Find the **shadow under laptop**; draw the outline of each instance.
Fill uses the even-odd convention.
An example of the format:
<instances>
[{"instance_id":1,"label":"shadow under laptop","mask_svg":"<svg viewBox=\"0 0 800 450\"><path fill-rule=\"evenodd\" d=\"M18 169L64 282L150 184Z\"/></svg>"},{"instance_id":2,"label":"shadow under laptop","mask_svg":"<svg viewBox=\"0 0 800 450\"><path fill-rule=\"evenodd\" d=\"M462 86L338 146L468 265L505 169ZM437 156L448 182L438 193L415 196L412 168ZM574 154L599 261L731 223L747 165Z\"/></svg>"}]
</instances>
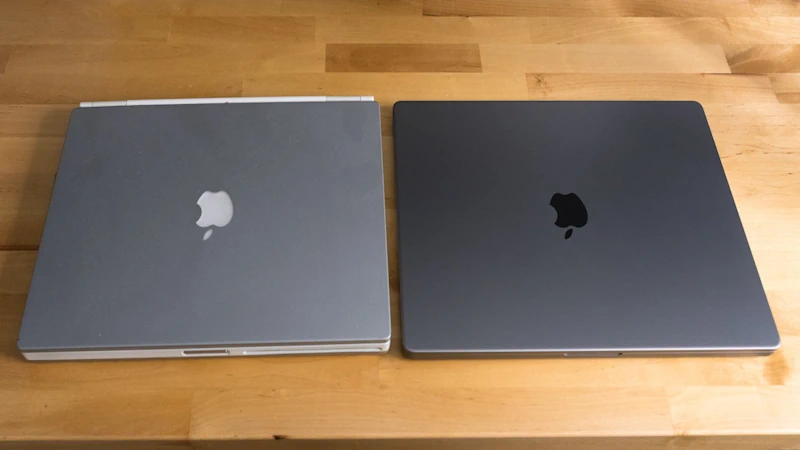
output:
<instances>
[{"instance_id":1,"label":"shadow under laptop","mask_svg":"<svg viewBox=\"0 0 800 450\"><path fill-rule=\"evenodd\" d=\"M39 118L39 127L35 135L14 136L8 139L7 158L3 163L7 171L1 172L0 189L0 243L0 353L2 357L20 360L24 359L17 348L17 341L27 294L30 284L58 165L69 118L71 107L54 106L52 110L48 109Z\"/></svg>"}]
</instances>

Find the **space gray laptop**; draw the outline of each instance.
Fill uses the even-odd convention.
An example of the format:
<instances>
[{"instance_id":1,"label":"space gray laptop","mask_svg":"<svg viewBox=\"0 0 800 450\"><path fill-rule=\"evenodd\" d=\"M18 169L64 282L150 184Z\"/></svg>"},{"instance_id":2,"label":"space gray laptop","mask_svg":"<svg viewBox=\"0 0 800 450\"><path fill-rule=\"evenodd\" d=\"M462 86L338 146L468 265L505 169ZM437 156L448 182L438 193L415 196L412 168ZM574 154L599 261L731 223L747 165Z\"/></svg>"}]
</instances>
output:
<instances>
[{"instance_id":1,"label":"space gray laptop","mask_svg":"<svg viewBox=\"0 0 800 450\"><path fill-rule=\"evenodd\" d=\"M362 353L388 350L390 322L379 106L370 97L262 98L87 103L72 113L17 345L30 360L253 355L297 353Z\"/></svg>"},{"instance_id":2,"label":"space gray laptop","mask_svg":"<svg viewBox=\"0 0 800 450\"><path fill-rule=\"evenodd\" d=\"M394 117L403 345L408 355L423 357L494 356L601 356L689 354L768 354L780 346L777 330L702 107L695 102L403 102L395 104Z\"/></svg>"}]
</instances>

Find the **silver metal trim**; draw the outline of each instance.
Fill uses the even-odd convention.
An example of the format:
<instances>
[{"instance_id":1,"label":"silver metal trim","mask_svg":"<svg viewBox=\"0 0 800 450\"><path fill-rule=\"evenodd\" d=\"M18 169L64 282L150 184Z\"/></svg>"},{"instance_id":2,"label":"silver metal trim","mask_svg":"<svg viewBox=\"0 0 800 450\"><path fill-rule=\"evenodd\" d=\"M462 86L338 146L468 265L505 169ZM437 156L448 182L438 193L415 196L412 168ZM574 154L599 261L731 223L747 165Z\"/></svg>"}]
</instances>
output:
<instances>
[{"instance_id":1,"label":"silver metal trim","mask_svg":"<svg viewBox=\"0 0 800 450\"><path fill-rule=\"evenodd\" d=\"M390 346L390 339L384 342L344 344L287 345L252 347L223 347L225 346L203 348L134 349L55 351L22 352L23 356L29 361L57 361L80 360L119 359L167 358L225 357L230 356L249 356L333 354L337 353L354 354L371 354L387 352Z\"/></svg>"},{"instance_id":2,"label":"silver metal trim","mask_svg":"<svg viewBox=\"0 0 800 450\"><path fill-rule=\"evenodd\" d=\"M80 108L102 107L141 106L175 105L198 104L254 103L278 103L307 102L362 101L374 101L374 96L286 96L282 97L236 97L214 98L194 98L172 99L154 99L88 102L80 102Z\"/></svg>"}]
</instances>

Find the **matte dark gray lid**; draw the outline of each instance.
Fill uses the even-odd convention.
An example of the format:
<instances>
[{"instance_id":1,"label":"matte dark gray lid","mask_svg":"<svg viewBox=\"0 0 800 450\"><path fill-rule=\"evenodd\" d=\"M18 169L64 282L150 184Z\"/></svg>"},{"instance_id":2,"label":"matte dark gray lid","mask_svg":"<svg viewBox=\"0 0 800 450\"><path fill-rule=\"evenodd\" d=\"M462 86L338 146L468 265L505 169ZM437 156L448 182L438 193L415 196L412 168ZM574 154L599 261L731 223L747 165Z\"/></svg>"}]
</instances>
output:
<instances>
[{"instance_id":1,"label":"matte dark gray lid","mask_svg":"<svg viewBox=\"0 0 800 450\"><path fill-rule=\"evenodd\" d=\"M779 346L779 338L702 106L693 102L399 102L393 110L398 197L401 298L403 343L409 353L421 355L629 351L771 351ZM588 223L565 240L566 229L555 226L556 212L549 204L554 193L577 193L588 209Z\"/></svg>"},{"instance_id":2,"label":"matte dark gray lid","mask_svg":"<svg viewBox=\"0 0 800 450\"><path fill-rule=\"evenodd\" d=\"M165 347L386 341L390 334L389 304L379 107L375 102L330 102L117 107L77 109L73 111L20 333L19 348L29 350ZM196 200L205 190L229 192L234 204L234 219L203 242L204 230L194 224L200 214Z\"/></svg>"}]
</instances>

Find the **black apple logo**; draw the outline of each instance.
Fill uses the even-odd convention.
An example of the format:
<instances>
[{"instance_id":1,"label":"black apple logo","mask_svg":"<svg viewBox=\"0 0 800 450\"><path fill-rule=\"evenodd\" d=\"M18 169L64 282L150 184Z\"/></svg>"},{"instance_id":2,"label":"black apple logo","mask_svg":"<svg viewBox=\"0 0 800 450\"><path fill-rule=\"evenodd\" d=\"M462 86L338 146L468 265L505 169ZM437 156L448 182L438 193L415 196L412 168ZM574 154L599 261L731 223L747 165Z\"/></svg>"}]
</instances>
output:
<instances>
[{"instance_id":1,"label":"black apple logo","mask_svg":"<svg viewBox=\"0 0 800 450\"><path fill-rule=\"evenodd\" d=\"M555 193L550 200L550 205L556 210L557 216L555 225L562 228L574 227L579 228L585 226L588 220L588 214L585 206L578 196L574 193L565 194ZM573 233L573 229L569 228L565 234L565 239L569 239Z\"/></svg>"}]
</instances>

